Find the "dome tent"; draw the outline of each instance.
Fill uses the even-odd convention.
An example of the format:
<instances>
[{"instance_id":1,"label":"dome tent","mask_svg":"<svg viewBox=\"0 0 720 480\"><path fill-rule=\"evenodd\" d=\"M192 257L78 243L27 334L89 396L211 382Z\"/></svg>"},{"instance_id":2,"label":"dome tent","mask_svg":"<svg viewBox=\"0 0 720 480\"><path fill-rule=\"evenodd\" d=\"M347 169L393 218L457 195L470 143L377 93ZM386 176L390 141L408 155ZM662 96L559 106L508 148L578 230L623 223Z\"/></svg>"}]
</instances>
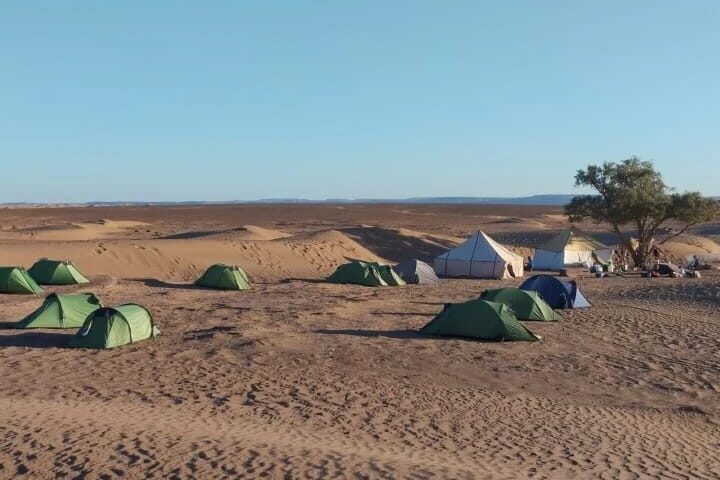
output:
<instances>
[{"instance_id":1,"label":"dome tent","mask_svg":"<svg viewBox=\"0 0 720 480\"><path fill-rule=\"evenodd\" d=\"M584 308L592 306L579 289L577 283L572 280L564 280L554 276L546 275L536 275L526 280L519 288L523 290L534 291L540 294L549 306L553 308L563 309L572 308Z\"/></svg>"},{"instance_id":2,"label":"dome tent","mask_svg":"<svg viewBox=\"0 0 720 480\"><path fill-rule=\"evenodd\" d=\"M87 317L81 328L70 341L69 346L75 348L107 349L133 343L158 336L161 332L154 324L152 316L145 307L135 304L126 304L114 308L104 307L97 310Z\"/></svg>"},{"instance_id":3,"label":"dome tent","mask_svg":"<svg viewBox=\"0 0 720 480\"><path fill-rule=\"evenodd\" d=\"M482 293L480 298L488 301L502 303L506 305L512 309L518 319L523 320L552 321L556 321L562 319L543 299L541 295L534 291L528 291L517 288L503 288L499 289L487 290Z\"/></svg>"},{"instance_id":4,"label":"dome tent","mask_svg":"<svg viewBox=\"0 0 720 480\"><path fill-rule=\"evenodd\" d=\"M523 277L524 262L522 257L512 252L495 241L482 231L478 231L457 247L435 258L434 265L435 272L440 276L455 277L488 278L505 279L503 278Z\"/></svg>"},{"instance_id":5,"label":"dome tent","mask_svg":"<svg viewBox=\"0 0 720 480\"><path fill-rule=\"evenodd\" d=\"M90 280L82 274L72 262L68 261L51 260L44 258L37 261L28 271L29 273L37 283L45 285L62 285L83 284L90 283Z\"/></svg>"},{"instance_id":6,"label":"dome tent","mask_svg":"<svg viewBox=\"0 0 720 480\"><path fill-rule=\"evenodd\" d=\"M103 306L100 301L93 293L69 294L65 295L53 293L46 297L42 305L35 311L16 324L16 328L28 329L33 328L46 328L50 329L55 328L59 329L66 328L77 328L81 327L88 316Z\"/></svg>"},{"instance_id":7,"label":"dome tent","mask_svg":"<svg viewBox=\"0 0 720 480\"><path fill-rule=\"evenodd\" d=\"M537 247L533 259L533 268L541 270L558 270L575 265L584 265L589 266L597 261L604 263L611 259L614 252L612 248L605 245L593 238L588 234L573 226L563 231L545 243Z\"/></svg>"},{"instance_id":8,"label":"dome tent","mask_svg":"<svg viewBox=\"0 0 720 480\"><path fill-rule=\"evenodd\" d=\"M0 293L40 294L44 291L27 272L23 267L0 267Z\"/></svg>"},{"instance_id":9,"label":"dome tent","mask_svg":"<svg viewBox=\"0 0 720 480\"><path fill-rule=\"evenodd\" d=\"M327 278L327 281L331 283L352 284L367 286L396 286L405 285L405 282L391 267L374 262L351 261L352 262L339 266L334 273Z\"/></svg>"},{"instance_id":10,"label":"dome tent","mask_svg":"<svg viewBox=\"0 0 720 480\"><path fill-rule=\"evenodd\" d=\"M432 267L426 263L416 259L409 259L401 262L392 268L406 283L413 284L432 284L440 281Z\"/></svg>"},{"instance_id":11,"label":"dome tent","mask_svg":"<svg viewBox=\"0 0 720 480\"><path fill-rule=\"evenodd\" d=\"M195 281L195 285L200 286L217 289L228 290L246 290L252 288L247 275L242 269L237 266L231 266L223 264L214 264L208 268L202 276Z\"/></svg>"},{"instance_id":12,"label":"dome tent","mask_svg":"<svg viewBox=\"0 0 720 480\"><path fill-rule=\"evenodd\" d=\"M510 308L504 304L480 300L472 300L459 304L447 304L443 310L430 322L421 329L420 333L428 335L456 337L495 341L536 341L541 338L534 334L519 322Z\"/></svg>"}]
</instances>

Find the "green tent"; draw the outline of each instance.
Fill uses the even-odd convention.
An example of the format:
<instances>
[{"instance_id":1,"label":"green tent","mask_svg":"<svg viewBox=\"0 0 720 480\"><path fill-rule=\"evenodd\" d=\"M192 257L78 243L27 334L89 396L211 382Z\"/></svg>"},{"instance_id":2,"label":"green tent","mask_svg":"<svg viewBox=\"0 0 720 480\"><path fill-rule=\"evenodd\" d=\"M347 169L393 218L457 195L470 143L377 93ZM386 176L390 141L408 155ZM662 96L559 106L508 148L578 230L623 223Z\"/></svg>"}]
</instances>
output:
<instances>
[{"instance_id":1,"label":"green tent","mask_svg":"<svg viewBox=\"0 0 720 480\"><path fill-rule=\"evenodd\" d=\"M502 303L506 305L512 309L518 319L523 320L554 321L561 320L561 317L546 303L538 292L522 290L518 288L508 288L510 287L483 291L480 298L488 301Z\"/></svg>"},{"instance_id":2,"label":"green tent","mask_svg":"<svg viewBox=\"0 0 720 480\"><path fill-rule=\"evenodd\" d=\"M126 304L114 308L106 307L100 308L87 317L81 328L70 341L69 346L77 348L107 349L133 343L158 336L161 332L154 324L152 316L145 307L135 304Z\"/></svg>"},{"instance_id":3,"label":"green tent","mask_svg":"<svg viewBox=\"0 0 720 480\"><path fill-rule=\"evenodd\" d=\"M0 293L11 293L34 294L38 294L43 293L43 290L28 273L23 267L0 267Z\"/></svg>"},{"instance_id":4,"label":"green tent","mask_svg":"<svg viewBox=\"0 0 720 480\"><path fill-rule=\"evenodd\" d=\"M51 260L43 258L37 261L27 272L40 284L47 285L62 285L83 284L90 283L90 280L81 273L74 264L68 261Z\"/></svg>"},{"instance_id":5,"label":"green tent","mask_svg":"<svg viewBox=\"0 0 720 480\"><path fill-rule=\"evenodd\" d=\"M372 262L368 262L354 261L347 264L341 265L333 274L328 277L327 281L332 283L353 284L368 286L398 286L407 284L390 266Z\"/></svg>"},{"instance_id":6,"label":"green tent","mask_svg":"<svg viewBox=\"0 0 720 480\"><path fill-rule=\"evenodd\" d=\"M421 329L420 333L429 335L467 338L483 340L506 341L535 341L540 338L521 325L510 308L503 304L481 300L471 300L460 304L449 304L430 322Z\"/></svg>"},{"instance_id":7,"label":"green tent","mask_svg":"<svg viewBox=\"0 0 720 480\"><path fill-rule=\"evenodd\" d=\"M49 329L78 328L82 326L86 318L92 313L102 307L100 300L93 293L69 294L65 295L53 293L47 296L41 307L16 324L16 328L47 328Z\"/></svg>"},{"instance_id":8,"label":"green tent","mask_svg":"<svg viewBox=\"0 0 720 480\"><path fill-rule=\"evenodd\" d=\"M204 274L200 278L195 281L195 285L218 289L229 290L243 290L250 289L251 285L247 275L243 270L236 266L231 266L223 264L215 264L208 268Z\"/></svg>"}]
</instances>

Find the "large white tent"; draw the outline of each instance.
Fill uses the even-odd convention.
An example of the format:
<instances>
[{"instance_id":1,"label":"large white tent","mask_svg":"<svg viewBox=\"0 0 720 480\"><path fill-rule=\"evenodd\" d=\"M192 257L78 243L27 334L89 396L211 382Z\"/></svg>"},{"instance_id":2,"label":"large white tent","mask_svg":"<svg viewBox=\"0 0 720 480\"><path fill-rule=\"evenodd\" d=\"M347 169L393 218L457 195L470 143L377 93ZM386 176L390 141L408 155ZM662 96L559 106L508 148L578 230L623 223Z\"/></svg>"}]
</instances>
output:
<instances>
[{"instance_id":1,"label":"large white tent","mask_svg":"<svg viewBox=\"0 0 720 480\"><path fill-rule=\"evenodd\" d=\"M597 261L605 263L613 256L613 249L596 240L586 233L579 229L572 227L557 235L541 246L537 247L533 260L533 268L541 270L557 270L572 266L584 265L589 266Z\"/></svg>"},{"instance_id":2,"label":"large white tent","mask_svg":"<svg viewBox=\"0 0 720 480\"><path fill-rule=\"evenodd\" d=\"M523 276L523 258L498 243L481 231L478 231L463 243L455 248L435 258L434 263L434 268L437 274L442 276L457 277L490 278L510 278Z\"/></svg>"}]
</instances>

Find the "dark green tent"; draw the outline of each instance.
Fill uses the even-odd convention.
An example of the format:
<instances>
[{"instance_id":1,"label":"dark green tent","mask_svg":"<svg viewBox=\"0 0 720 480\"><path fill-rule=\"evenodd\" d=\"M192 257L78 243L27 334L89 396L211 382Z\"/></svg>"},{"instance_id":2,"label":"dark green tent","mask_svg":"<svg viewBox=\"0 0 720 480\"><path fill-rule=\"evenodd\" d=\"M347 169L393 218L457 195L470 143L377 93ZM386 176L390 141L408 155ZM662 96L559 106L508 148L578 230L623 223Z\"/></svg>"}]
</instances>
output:
<instances>
[{"instance_id":1,"label":"dark green tent","mask_svg":"<svg viewBox=\"0 0 720 480\"><path fill-rule=\"evenodd\" d=\"M66 295L53 293L47 296L41 307L16 324L16 328L47 328L49 329L78 328L82 326L86 318L92 313L103 306L100 301L93 293L69 294Z\"/></svg>"},{"instance_id":2,"label":"dark green tent","mask_svg":"<svg viewBox=\"0 0 720 480\"><path fill-rule=\"evenodd\" d=\"M23 267L0 267L0 293L38 294L43 293L43 290L28 273Z\"/></svg>"},{"instance_id":3,"label":"dark green tent","mask_svg":"<svg viewBox=\"0 0 720 480\"><path fill-rule=\"evenodd\" d=\"M67 261L53 260L43 258L37 261L27 272L40 284L47 285L62 285L83 284L90 283L90 280L83 275L72 262Z\"/></svg>"},{"instance_id":4,"label":"dark green tent","mask_svg":"<svg viewBox=\"0 0 720 480\"><path fill-rule=\"evenodd\" d=\"M161 332L154 324L152 316L145 307L135 304L126 304L114 308L106 307L100 308L87 317L79 331L71 338L69 346L75 348L107 349L133 343L158 336Z\"/></svg>"},{"instance_id":5,"label":"dark green tent","mask_svg":"<svg viewBox=\"0 0 720 480\"><path fill-rule=\"evenodd\" d=\"M556 321L562 318L546 303L538 292L521 290L522 289L509 287L499 289L487 290L483 292L480 298L488 301L502 303L506 305L512 309L518 319L523 320L552 321Z\"/></svg>"},{"instance_id":6,"label":"dark green tent","mask_svg":"<svg viewBox=\"0 0 720 480\"><path fill-rule=\"evenodd\" d=\"M243 290L250 289L251 285L246 273L237 266L231 266L223 264L215 264L208 268L204 274L200 278L195 281L195 285L202 286L210 288L226 290Z\"/></svg>"},{"instance_id":7,"label":"dark green tent","mask_svg":"<svg viewBox=\"0 0 720 480\"><path fill-rule=\"evenodd\" d=\"M327 281L333 283L350 284L354 284L366 286L396 286L405 285L405 283L391 267L373 262L368 262L354 261L340 266L339 266L333 274L328 277Z\"/></svg>"},{"instance_id":8,"label":"dark green tent","mask_svg":"<svg viewBox=\"0 0 720 480\"><path fill-rule=\"evenodd\" d=\"M481 300L472 300L459 304L449 304L430 322L421 329L420 333L428 335L445 336L496 341L535 341L540 338L520 324L510 308L503 304Z\"/></svg>"}]
</instances>

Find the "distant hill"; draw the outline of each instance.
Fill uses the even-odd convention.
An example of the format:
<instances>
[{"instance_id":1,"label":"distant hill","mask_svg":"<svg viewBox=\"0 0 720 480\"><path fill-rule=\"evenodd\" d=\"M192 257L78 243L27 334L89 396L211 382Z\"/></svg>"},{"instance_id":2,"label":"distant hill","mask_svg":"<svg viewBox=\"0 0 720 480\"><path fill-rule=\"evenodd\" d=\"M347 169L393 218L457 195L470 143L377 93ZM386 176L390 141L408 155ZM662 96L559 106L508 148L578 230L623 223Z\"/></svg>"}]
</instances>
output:
<instances>
[{"instance_id":1,"label":"distant hill","mask_svg":"<svg viewBox=\"0 0 720 480\"><path fill-rule=\"evenodd\" d=\"M390 198L380 199L360 198L356 199L336 198L316 200L297 198L270 198L248 201L239 200L219 201L196 201L192 200L171 202L165 201L94 201L82 203L50 203L46 204L36 203L23 203L17 202L0 204L7 206L86 206L90 207L103 206L156 206L185 205L190 206L199 205L238 204L491 204L524 205L559 206L567 204L574 195L560 194L547 194L522 197L482 197L460 196L436 197L419 197L396 199Z\"/></svg>"},{"instance_id":2,"label":"distant hill","mask_svg":"<svg viewBox=\"0 0 720 480\"><path fill-rule=\"evenodd\" d=\"M369 199L365 198L353 199L338 199L340 198L321 200L293 199L262 199L252 203L310 203L351 204L442 204L501 204L524 205L543 205L554 206L565 205L572 199L573 195L557 194L549 195L537 195L525 197L472 197L468 196L446 197L416 197L400 199Z\"/></svg>"}]
</instances>

